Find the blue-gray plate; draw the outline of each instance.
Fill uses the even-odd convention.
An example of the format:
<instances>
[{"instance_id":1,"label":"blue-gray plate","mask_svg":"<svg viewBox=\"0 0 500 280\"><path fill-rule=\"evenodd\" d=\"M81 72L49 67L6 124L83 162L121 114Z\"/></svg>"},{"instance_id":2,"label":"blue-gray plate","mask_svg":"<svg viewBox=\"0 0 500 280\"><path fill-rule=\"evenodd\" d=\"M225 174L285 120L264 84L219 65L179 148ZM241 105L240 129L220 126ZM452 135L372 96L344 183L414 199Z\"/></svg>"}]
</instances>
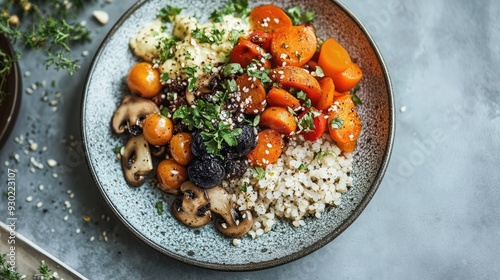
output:
<instances>
[{"instance_id":1,"label":"blue-gray plate","mask_svg":"<svg viewBox=\"0 0 500 280\"><path fill-rule=\"evenodd\" d=\"M99 190L112 210L131 232L150 246L170 257L193 265L220 270L251 270L267 268L290 262L306 255L326 245L346 229L361 213L375 193L382 179L391 154L394 131L394 113L393 95L387 69L374 42L358 19L339 2L329 0L299 1L280 0L272 2L285 9L299 4L305 9L314 10L316 14L315 25L320 38L334 37L343 45L364 71L358 94L364 103L357 108L364 127L354 156L353 185L343 197L341 206L329 208L320 218L307 218L305 227L295 228L287 222L278 222L272 231L255 240L245 236L240 246L232 246L232 240L219 234L212 224L199 229L189 228L181 224L167 211L162 215L157 214L155 203L163 199L164 195L158 190L146 184L136 188L127 185L122 173L120 162L115 159L114 148L123 145L125 140L112 132L110 121L115 110L121 101L123 81L130 67L138 61L133 55L128 46L129 39L145 24L155 19L158 9L167 5L183 8L183 12L190 15L202 16L201 20L206 20L212 10L223 5L225 1L193 0L152 0L138 2L118 21L104 40L95 57L89 72L84 91L82 114L82 131L85 150L90 170ZM268 1L249 1L252 7ZM168 203L172 201L172 196L165 196Z\"/></svg>"}]
</instances>

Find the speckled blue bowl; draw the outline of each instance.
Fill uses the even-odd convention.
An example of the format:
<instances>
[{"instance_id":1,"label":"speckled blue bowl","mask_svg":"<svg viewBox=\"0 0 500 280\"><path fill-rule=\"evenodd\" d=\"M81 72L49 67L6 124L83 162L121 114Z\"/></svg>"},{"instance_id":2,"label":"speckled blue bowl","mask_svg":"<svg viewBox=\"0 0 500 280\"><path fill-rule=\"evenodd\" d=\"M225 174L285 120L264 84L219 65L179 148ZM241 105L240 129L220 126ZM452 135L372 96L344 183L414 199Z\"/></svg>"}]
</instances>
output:
<instances>
[{"instance_id":1,"label":"speckled blue bowl","mask_svg":"<svg viewBox=\"0 0 500 280\"><path fill-rule=\"evenodd\" d=\"M359 95L364 102L358 109L363 123L363 129L357 150L354 155L354 185L343 197L341 206L329 209L320 219L308 219L305 226L296 229L286 222L279 222L271 232L255 240L245 236L240 247L233 246L230 239L219 234L212 224L199 229L191 229L177 222L169 212L159 217L154 204L165 197L162 193L146 184L138 188L131 187L125 182L120 164L115 157L113 148L124 144L125 140L112 133L110 120L121 99L122 93L120 89L129 68L137 61L128 47L129 38L146 23L154 19L158 9L168 4L182 8L185 13L203 15L202 20L206 20L210 11L223 5L219 1L165 0L138 1L116 24L105 39L98 51L89 72L83 99L82 120L82 130L85 149L91 172L101 193L115 214L133 233L147 244L172 258L202 267L221 270L251 270L267 268L293 261L318 249L331 241L348 227L360 214L375 193L381 181L390 157L394 133L394 112L393 95L388 73L380 54L366 30L353 14L336 1L326 0L307 1L307 9L313 9L317 15L315 22L319 36L324 38L330 36L337 38L348 50L354 60L362 67L364 75ZM297 4L304 6L306 1L291 1L281 0L272 3L287 8ZM251 1L251 7L270 1ZM165 196L169 204L172 196Z\"/></svg>"}]
</instances>

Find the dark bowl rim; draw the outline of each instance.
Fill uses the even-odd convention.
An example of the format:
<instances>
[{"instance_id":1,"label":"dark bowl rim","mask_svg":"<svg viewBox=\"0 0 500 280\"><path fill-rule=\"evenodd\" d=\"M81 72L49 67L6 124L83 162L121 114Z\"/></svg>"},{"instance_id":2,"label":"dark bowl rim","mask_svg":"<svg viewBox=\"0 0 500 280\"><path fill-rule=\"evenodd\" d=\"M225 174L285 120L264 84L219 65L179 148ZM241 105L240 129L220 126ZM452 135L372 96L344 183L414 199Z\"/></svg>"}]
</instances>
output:
<instances>
[{"instance_id":1,"label":"dark bowl rim","mask_svg":"<svg viewBox=\"0 0 500 280\"><path fill-rule=\"evenodd\" d=\"M20 107L22 96L22 82L19 65L17 60L13 63L13 67L9 75L7 83L13 90L0 107L1 109L7 108L8 112L7 114L7 118L0 120L2 126L0 129L0 149L4 145L12 130L16 121L17 117ZM4 48L4 51L12 57L17 56L11 44L5 34L1 33L0 36L0 46Z\"/></svg>"},{"instance_id":2,"label":"dark bowl rim","mask_svg":"<svg viewBox=\"0 0 500 280\"><path fill-rule=\"evenodd\" d=\"M282 258L257 263L239 264L226 264L208 263L187 258L176 254L165 249L148 239L138 230L132 225L127 220L118 210L105 192L98 179L90 158L88 147L88 139L85 130L85 123L84 114L86 110L86 103L87 99L86 90L89 86L90 78L93 74L95 69L95 64L102 54L104 48L124 22L130 16L148 0L140 0L133 5L121 16L102 41L93 59L85 82L84 91L82 95L81 120L81 128L83 147L87 164L96 186L99 190L108 206L112 211L132 234L144 243L165 255L179 261L198 267L221 271L250 271L266 269L289 263L312 253L326 245L338 236L352 224L361 214L375 194L383 178L389 162L392 151L395 133L395 109L393 89L388 69L376 44L367 29L359 19L343 4L336 0L330 0L336 5L348 16L353 20L363 33L367 39L376 55L382 69L387 89L389 104L389 121L387 145L383 158L374 183L370 186L369 190L358 205L342 224L324 238L314 243L308 247Z\"/></svg>"}]
</instances>

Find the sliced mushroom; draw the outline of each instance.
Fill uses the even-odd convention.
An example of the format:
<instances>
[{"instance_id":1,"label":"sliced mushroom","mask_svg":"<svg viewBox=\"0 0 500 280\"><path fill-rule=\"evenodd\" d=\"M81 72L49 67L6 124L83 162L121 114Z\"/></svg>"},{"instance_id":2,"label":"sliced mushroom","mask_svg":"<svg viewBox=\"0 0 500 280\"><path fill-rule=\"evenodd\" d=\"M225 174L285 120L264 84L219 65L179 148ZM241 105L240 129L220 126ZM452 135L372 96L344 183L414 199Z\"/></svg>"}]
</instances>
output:
<instances>
[{"instance_id":1,"label":"sliced mushroom","mask_svg":"<svg viewBox=\"0 0 500 280\"><path fill-rule=\"evenodd\" d=\"M192 89L186 88L186 100L190 106L195 103L195 98L200 96L204 94L212 93L217 86L220 79L220 76L214 73L205 73L197 78L193 88Z\"/></svg>"},{"instance_id":2,"label":"sliced mushroom","mask_svg":"<svg viewBox=\"0 0 500 280\"><path fill-rule=\"evenodd\" d=\"M124 153L122 157L122 166L124 173L126 181L130 184L134 186L138 186L142 184L145 180L145 176L153 170L153 164L148 142L143 138L142 134L137 136L133 136L129 139L124 147Z\"/></svg>"},{"instance_id":3,"label":"sliced mushroom","mask_svg":"<svg viewBox=\"0 0 500 280\"><path fill-rule=\"evenodd\" d=\"M141 126L141 122L145 119L147 115L159 112L159 108L153 101L130 94L124 95L124 97L120 105L113 115L112 124L113 129L116 133L120 134L124 133L126 128L132 135L136 136L142 132Z\"/></svg>"},{"instance_id":4,"label":"sliced mushroom","mask_svg":"<svg viewBox=\"0 0 500 280\"><path fill-rule=\"evenodd\" d=\"M216 220L216 227L224 235L232 237L240 237L247 233L251 228L253 224L253 217L250 211L246 210L241 213L234 208L231 201L230 196L223 187L218 186L211 189L205 190L208 195L210 202L210 210L220 215L221 219Z\"/></svg>"},{"instance_id":5,"label":"sliced mushroom","mask_svg":"<svg viewBox=\"0 0 500 280\"><path fill-rule=\"evenodd\" d=\"M172 205L172 212L177 219L184 224L191 227L200 227L206 225L211 221L210 203L207 194L204 189L196 186L191 181L186 181L181 185L180 189L183 195L181 199L176 199Z\"/></svg>"}]
</instances>

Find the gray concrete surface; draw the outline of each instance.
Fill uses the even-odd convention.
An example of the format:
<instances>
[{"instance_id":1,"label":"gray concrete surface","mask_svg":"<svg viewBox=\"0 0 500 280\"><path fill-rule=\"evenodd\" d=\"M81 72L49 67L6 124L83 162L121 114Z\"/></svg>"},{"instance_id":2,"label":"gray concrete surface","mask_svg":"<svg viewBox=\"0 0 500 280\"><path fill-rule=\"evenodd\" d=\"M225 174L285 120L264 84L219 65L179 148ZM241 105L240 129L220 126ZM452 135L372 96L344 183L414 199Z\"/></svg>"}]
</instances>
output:
<instances>
[{"instance_id":1,"label":"gray concrete surface","mask_svg":"<svg viewBox=\"0 0 500 280\"><path fill-rule=\"evenodd\" d=\"M388 0L343 1L367 26L377 43L389 68L394 88L397 112L397 123L394 150L385 178L372 201L355 223L331 243L314 253L292 263L263 271L237 273L219 272L196 268L170 259L148 247L131 235L110 212L95 187L83 157L79 131L81 94L88 67L101 40L119 17L135 1L125 0L90 5L81 17L92 30L93 42L73 50L77 56L88 50L89 56L81 56L82 68L72 78L60 72L46 71L38 54L27 53L20 63L23 73L29 71L31 75L23 77L24 88L44 80L48 83L30 95L25 93L18 121L7 143L0 152L2 187L7 170L5 161L20 171L17 175L18 231L90 279L498 279L500 272L500 112L500 2L494 0L416 1ZM51 157L60 163L57 167L30 172L30 157L44 162ZM91 14L94 9L102 9L110 13L110 22L102 27L92 20ZM44 91L50 100L55 100L58 91L62 93L56 112L42 98ZM37 152L29 151L28 138L39 144ZM15 138L23 135L25 144L16 143ZM19 164L10 156L14 154L20 155ZM66 201L71 204L72 214L68 212ZM6 198L2 196L0 205L6 205ZM92 218L89 223L83 219L87 216ZM53 79L57 87L49 86Z\"/></svg>"}]
</instances>

